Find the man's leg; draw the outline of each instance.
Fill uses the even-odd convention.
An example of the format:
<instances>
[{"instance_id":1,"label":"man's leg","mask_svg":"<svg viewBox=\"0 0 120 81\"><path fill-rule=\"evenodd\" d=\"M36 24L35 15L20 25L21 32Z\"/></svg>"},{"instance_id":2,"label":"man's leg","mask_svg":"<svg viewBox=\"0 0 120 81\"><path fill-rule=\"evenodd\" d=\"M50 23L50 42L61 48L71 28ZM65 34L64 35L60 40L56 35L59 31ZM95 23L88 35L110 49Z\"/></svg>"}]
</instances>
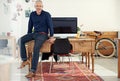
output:
<instances>
[{"instance_id":1,"label":"man's leg","mask_svg":"<svg viewBox=\"0 0 120 81\"><path fill-rule=\"evenodd\" d=\"M20 55L23 62L20 67L21 68L22 68L26 65L28 64L27 59L26 51L25 44L27 42L33 40L33 34L31 33L32 34L27 34L22 37L18 40L18 42L20 46Z\"/></svg>"},{"instance_id":2,"label":"man's leg","mask_svg":"<svg viewBox=\"0 0 120 81\"><path fill-rule=\"evenodd\" d=\"M33 53L32 61L32 65L30 73L27 75L25 76L28 78L33 77L33 73L35 73L37 68L39 57L39 51L42 45L48 38L47 34L41 34L37 33L35 36L35 41Z\"/></svg>"}]
</instances>

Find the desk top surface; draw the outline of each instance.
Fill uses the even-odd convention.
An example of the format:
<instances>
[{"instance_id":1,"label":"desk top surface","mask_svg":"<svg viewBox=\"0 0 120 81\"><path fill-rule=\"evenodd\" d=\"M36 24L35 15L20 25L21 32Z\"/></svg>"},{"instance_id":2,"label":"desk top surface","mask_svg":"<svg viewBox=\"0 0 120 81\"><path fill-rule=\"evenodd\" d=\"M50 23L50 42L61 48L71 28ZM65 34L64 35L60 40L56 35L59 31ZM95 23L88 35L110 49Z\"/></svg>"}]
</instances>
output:
<instances>
[{"instance_id":1,"label":"desk top surface","mask_svg":"<svg viewBox=\"0 0 120 81\"><path fill-rule=\"evenodd\" d=\"M69 40L94 40L96 39L90 38L69 38Z\"/></svg>"},{"instance_id":2,"label":"desk top surface","mask_svg":"<svg viewBox=\"0 0 120 81\"><path fill-rule=\"evenodd\" d=\"M92 38L69 38L70 41L73 42L86 41L94 42L96 40ZM29 44L35 40L28 42ZM57 38L53 39L54 42L55 39ZM50 42L45 41L48 43Z\"/></svg>"}]
</instances>

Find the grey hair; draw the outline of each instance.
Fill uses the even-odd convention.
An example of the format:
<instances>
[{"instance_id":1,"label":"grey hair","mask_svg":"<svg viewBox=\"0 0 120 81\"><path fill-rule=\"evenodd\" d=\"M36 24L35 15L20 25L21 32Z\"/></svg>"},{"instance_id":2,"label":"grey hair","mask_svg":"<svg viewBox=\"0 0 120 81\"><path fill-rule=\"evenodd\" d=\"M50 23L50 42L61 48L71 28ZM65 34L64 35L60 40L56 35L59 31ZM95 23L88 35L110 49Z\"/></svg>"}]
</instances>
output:
<instances>
[{"instance_id":1,"label":"grey hair","mask_svg":"<svg viewBox=\"0 0 120 81\"><path fill-rule=\"evenodd\" d=\"M37 2L38 2L42 3L43 6L43 3L42 0L36 0L34 6L35 6Z\"/></svg>"},{"instance_id":2,"label":"grey hair","mask_svg":"<svg viewBox=\"0 0 120 81\"><path fill-rule=\"evenodd\" d=\"M41 2L42 4L42 0L36 0L35 3L37 2Z\"/></svg>"}]
</instances>

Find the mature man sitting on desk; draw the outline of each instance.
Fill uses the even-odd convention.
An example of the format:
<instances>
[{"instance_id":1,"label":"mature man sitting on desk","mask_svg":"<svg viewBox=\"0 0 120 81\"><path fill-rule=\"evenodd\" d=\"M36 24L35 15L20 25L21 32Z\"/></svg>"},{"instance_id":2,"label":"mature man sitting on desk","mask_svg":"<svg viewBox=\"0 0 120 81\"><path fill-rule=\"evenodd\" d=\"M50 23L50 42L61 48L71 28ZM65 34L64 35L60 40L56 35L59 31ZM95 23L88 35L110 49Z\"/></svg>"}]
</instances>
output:
<instances>
[{"instance_id":1,"label":"mature man sitting on desk","mask_svg":"<svg viewBox=\"0 0 120 81\"><path fill-rule=\"evenodd\" d=\"M39 51L43 43L47 40L52 43L53 39L53 31L54 33L53 26L51 16L50 14L42 9L43 7L42 1L41 0L37 0L35 3L35 7L36 11L33 11L30 15L28 26L28 33L22 37L21 37L19 41L20 45L20 50L21 58L23 62L21 64L20 68L22 68L26 65L29 64L27 60L26 50L25 47L25 43L32 40L35 40L34 49L33 48L34 52L33 50L32 64L30 72L25 76L28 78L30 78L36 75L35 74L37 68L39 57ZM34 26L34 31L32 34L32 30ZM48 34L50 30L50 36L49 38Z\"/></svg>"}]
</instances>

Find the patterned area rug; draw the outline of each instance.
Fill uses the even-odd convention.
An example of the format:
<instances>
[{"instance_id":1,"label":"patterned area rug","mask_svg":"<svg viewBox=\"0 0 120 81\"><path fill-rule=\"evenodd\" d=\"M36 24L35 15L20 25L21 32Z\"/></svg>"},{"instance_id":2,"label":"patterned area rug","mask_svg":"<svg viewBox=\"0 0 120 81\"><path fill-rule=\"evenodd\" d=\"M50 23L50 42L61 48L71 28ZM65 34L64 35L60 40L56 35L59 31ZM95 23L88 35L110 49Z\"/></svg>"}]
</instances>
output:
<instances>
[{"instance_id":1,"label":"patterned area rug","mask_svg":"<svg viewBox=\"0 0 120 81\"><path fill-rule=\"evenodd\" d=\"M49 73L49 69L50 63L48 62L43 62L42 65L42 72L41 74L41 69L40 64L39 64L36 76L30 79L30 81L105 81L103 80L98 76L95 74L90 71L92 70L87 69L85 65L81 63L75 62L71 63L65 62L67 63L61 63L57 64L59 63L54 63L53 67L51 71L51 73Z\"/></svg>"}]
</instances>

